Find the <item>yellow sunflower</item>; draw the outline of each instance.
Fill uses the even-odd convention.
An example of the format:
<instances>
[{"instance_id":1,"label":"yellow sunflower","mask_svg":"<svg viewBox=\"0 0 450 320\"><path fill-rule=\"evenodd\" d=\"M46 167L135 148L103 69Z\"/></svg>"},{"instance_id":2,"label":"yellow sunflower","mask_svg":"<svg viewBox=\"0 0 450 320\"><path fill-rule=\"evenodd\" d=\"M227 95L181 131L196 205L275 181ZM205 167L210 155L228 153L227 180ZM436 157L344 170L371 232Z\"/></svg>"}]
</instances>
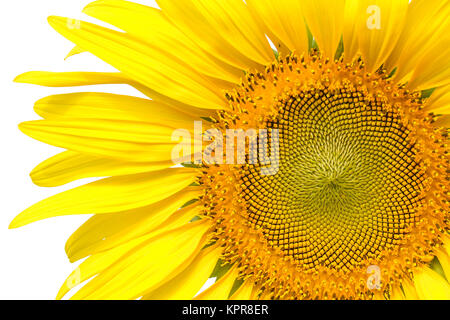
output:
<instances>
[{"instance_id":1,"label":"yellow sunflower","mask_svg":"<svg viewBox=\"0 0 450 320\"><path fill-rule=\"evenodd\" d=\"M88 51L118 69L117 73L72 72L67 73L31 72L19 76L15 81L53 87L127 83L144 93L149 99L102 93L76 93L50 96L37 102L34 109L44 119L20 124L21 131L38 140L67 150L40 164L30 175L38 186L53 187L86 177L105 178L59 194L29 207L10 224L13 229L38 220L62 215L89 214L94 215L70 237L65 247L71 262L86 258L61 287L58 299L89 279L71 298L76 299L381 299L450 299L449 177L450 71L450 1L441 0L276 0L157 0L159 9L119 0L100 0L87 5L83 13L120 28L120 32L85 22L52 16L48 22L57 31L77 45L70 55ZM172 138L175 129L193 130L195 121L202 121L204 129L224 130L266 130L273 139L278 131L278 167L269 174L261 174L268 165L259 160L254 163L229 164L205 162L174 167L172 152L180 141ZM205 291L195 296L210 276L219 279Z\"/></svg>"}]
</instances>

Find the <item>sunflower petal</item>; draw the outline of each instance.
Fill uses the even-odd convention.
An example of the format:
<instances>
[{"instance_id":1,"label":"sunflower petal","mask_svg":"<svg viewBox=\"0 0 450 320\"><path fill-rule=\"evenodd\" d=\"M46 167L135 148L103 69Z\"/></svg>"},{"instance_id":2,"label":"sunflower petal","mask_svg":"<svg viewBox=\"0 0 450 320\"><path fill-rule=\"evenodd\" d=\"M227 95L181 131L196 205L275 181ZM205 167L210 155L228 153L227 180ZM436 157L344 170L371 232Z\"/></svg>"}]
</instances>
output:
<instances>
[{"instance_id":1,"label":"sunflower petal","mask_svg":"<svg viewBox=\"0 0 450 320\"><path fill-rule=\"evenodd\" d=\"M404 291L405 300L418 300L419 298L417 291L414 285L408 281L403 281L402 283L403 293Z\"/></svg>"},{"instance_id":2,"label":"sunflower petal","mask_svg":"<svg viewBox=\"0 0 450 320\"><path fill-rule=\"evenodd\" d=\"M269 36L274 43L277 44L277 48L280 49L278 43L281 43L291 51L295 51L300 54L308 52L308 37L306 24L301 22L304 20L301 11L300 2L296 2L288 0L268 0L264 1L258 0L248 0L247 4L250 10L256 19L260 20L265 27ZM288 54L290 52L284 52L284 54Z\"/></svg>"},{"instance_id":3,"label":"sunflower petal","mask_svg":"<svg viewBox=\"0 0 450 320\"><path fill-rule=\"evenodd\" d=\"M183 168L169 169L148 173L109 178L98 181L73 189L63 192L37 203L24 211L15 218L10 224L10 228L17 228L36 221L52 217L67 215L84 214L98 214L129 210L135 208L146 206L166 198L178 192L195 181L195 177L196 171Z\"/></svg>"},{"instance_id":4,"label":"sunflower petal","mask_svg":"<svg viewBox=\"0 0 450 320\"><path fill-rule=\"evenodd\" d=\"M356 58L359 51L359 42L358 42L356 26L357 25L356 21L358 20L359 8L358 0L347 0L345 3L344 20L343 38L344 52L344 58L346 62L352 62Z\"/></svg>"},{"instance_id":5,"label":"sunflower petal","mask_svg":"<svg viewBox=\"0 0 450 320\"><path fill-rule=\"evenodd\" d=\"M440 116L433 124L436 126L446 128L450 128L450 114L445 114L447 115Z\"/></svg>"},{"instance_id":6,"label":"sunflower petal","mask_svg":"<svg viewBox=\"0 0 450 320\"><path fill-rule=\"evenodd\" d=\"M79 179L96 177L97 178L127 175L148 172L156 171L172 167L173 161L153 162L127 162L113 159L105 158L69 151L65 151L50 158L38 165L30 174L33 182L37 185L43 187L54 187L63 185Z\"/></svg>"},{"instance_id":7,"label":"sunflower petal","mask_svg":"<svg viewBox=\"0 0 450 320\"><path fill-rule=\"evenodd\" d=\"M437 253L437 257L447 279L447 280L450 279L450 253L448 249L447 250L443 251L445 250L440 251Z\"/></svg>"},{"instance_id":8,"label":"sunflower petal","mask_svg":"<svg viewBox=\"0 0 450 320\"><path fill-rule=\"evenodd\" d=\"M90 154L102 157L109 157L132 162L152 162L167 161L172 159L172 150L180 142L172 140L172 135L177 128L188 128L193 127L193 123L185 122L171 123L174 127L157 124L151 124L142 122L93 119L65 119L61 120L44 120L25 122L19 125L20 131L35 139L59 147L73 151ZM192 141L182 141L190 145Z\"/></svg>"},{"instance_id":9,"label":"sunflower petal","mask_svg":"<svg viewBox=\"0 0 450 320\"><path fill-rule=\"evenodd\" d=\"M400 35L399 30L402 30L405 23L409 0L403 0L393 1L391 0L359 0L355 23L355 30L359 48L367 68L371 72L376 71L387 59L396 45Z\"/></svg>"},{"instance_id":10,"label":"sunflower petal","mask_svg":"<svg viewBox=\"0 0 450 320\"><path fill-rule=\"evenodd\" d=\"M339 0L332 1L326 0L306 0L301 2L306 22L314 38L318 44L319 48L325 56L334 59L335 54L340 42L344 28L344 20L345 0Z\"/></svg>"},{"instance_id":11,"label":"sunflower petal","mask_svg":"<svg viewBox=\"0 0 450 320\"><path fill-rule=\"evenodd\" d=\"M424 107L426 111L431 112L438 115L441 114L450 114L450 85L446 86L435 89L431 96L426 102Z\"/></svg>"},{"instance_id":12,"label":"sunflower petal","mask_svg":"<svg viewBox=\"0 0 450 320\"><path fill-rule=\"evenodd\" d=\"M82 92L76 93L54 95L38 100L35 104L35 112L44 118L49 119L79 118L100 119L123 120L156 123L169 123L172 121L182 121L191 122L199 119L197 109L178 109L160 102L136 97L106 93Z\"/></svg>"},{"instance_id":13,"label":"sunflower petal","mask_svg":"<svg viewBox=\"0 0 450 320\"><path fill-rule=\"evenodd\" d=\"M416 62L414 71L408 83L408 88L415 90L423 90L442 86L446 86L450 84L450 34L446 31L437 42L432 43L427 46L427 50L420 59ZM448 30L448 26L447 28L444 30Z\"/></svg>"},{"instance_id":14,"label":"sunflower petal","mask_svg":"<svg viewBox=\"0 0 450 320\"><path fill-rule=\"evenodd\" d=\"M450 240L448 239L447 238L445 242L444 240L444 247L440 250L438 251L437 256L438 259L444 271L444 273L448 281L450 282Z\"/></svg>"},{"instance_id":15,"label":"sunflower petal","mask_svg":"<svg viewBox=\"0 0 450 320\"><path fill-rule=\"evenodd\" d=\"M105 252L96 254L88 258L84 261L70 274L61 287L57 295L56 299L61 299L71 290L83 282L98 274L123 256L131 250L149 239L154 235L146 235L114 248Z\"/></svg>"},{"instance_id":16,"label":"sunflower petal","mask_svg":"<svg viewBox=\"0 0 450 320\"><path fill-rule=\"evenodd\" d=\"M405 296L400 288L401 287L396 287L398 288L394 288L391 293L390 300L404 300L406 299Z\"/></svg>"},{"instance_id":17,"label":"sunflower petal","mask_svg":"<svg viewBox=\"0 0 450 320\"><path fill-rule=\"evenodd\" d=\"M397 80L404 83L409 80L408 76L413 72L419 61L423 57L430 45L440 42L443 34L447 32L446 23L448 26L447 18L450 13L450 4L445 1L438 0L416 1L411 2L408 8L405 24L398 41L391 54L386 62L386 67L391 70L397 67L395 75Z\"/></svg>"},{"instance_id":18,"label":"sunflower petal","mask_svg":"<svg viewBox=\"0 0 450 320\"><path fill-rule=\"evenodd\" d=\"M162 286L156 289L152 292L144 296L144 300L189 300L195 297L195 296L208 279L214 269L215 266L222 253L222 248L212 246L202 250L187 268L177 276Z\"/></svg>"},{"instance_id":19,"label":"sunflower petal","mask_svg":"<svg viewBox=\"0 0 450 320\"><path fill-rule=\"evenodd\" d=\"M436 272L426 266L425 268L414 275L414 281L417 292L420 299L429 300L450 300L450 286L448 282Z\"/></svg>"},{"instance_id":20,"label":"sunflower petal","mask_svg":"<svg viewBox=\"0 0 450 320\"><path fill-rule=\"evenodd\" d=\"M214 284L210 287L198 295L194 300L228 300L230 293L235 281L238 276L238 272L236 266L233 266L227 273Z\"/></svg>"},{"instance_id":21,"label":"sunflower petal","mask_svg":"<svg viewBox=\"0 0 450 320\"><path fill-rule=\"evenodd\" d=\"M71 57L82 53L86 52L85 50L78 46L74 46L76 47L73 47L71 51L69 52L65 58L65 60L66 60Z\"/></svg>"},{"instance_id":22,"label":"sunflower petal","mask_svg":"<svg viewBox=\"0 0 450 320\"><path fill-rule=\"evenodd\" d=\"M119 0L100 0L89 4L83 11L85 13L93 17L116 26L130 34L139 38L148 43L158 43L159 49L175 59L182 61L188 61L193 69L212 77L233 83L238 83L242 75L242 71L218 60L209 54L202 51L199 47L168 21L166 17L162 14L161 10L131 2Z\"/></svg>"},{"instance_id":23,"label":"sunflower petal","mask_svg":"<svg viewBox=\"0 0 450 320\"><path fill-rule=\"evenodd\" d=\"M13 80L18 83L24 83L50 87L65 87L80 86L106 84L127 84L130 80L121 73L117 72L54 72L32 71L21 74Z\"/></svg>"},{"instance_id":24,"label":"sunflower petal","mask_svg":"<svg viewBox=\"0 0 450 320\"><path fill-rule=\"evenodd\" d=\"M198 206L193 205L177 210L187 203L200 195L198 188L193 189L187 188L168 198L151 205L127 211L93 216L85 223L68 239L65 249L70 261L73 262L83 258L88 255L107 250L138 237L146 233L155 231L159 232L168 228L172 228L180 223L185 223L185 219L189 220L196 216L201 214Z\"/></svg>"},{"instance_id":25,"label":"sunflower petal","mask_svg":"<svg viewBox=\"0 0 450 320\"><path fill-rule=\"evenodd\" d=\"M254 287L253 283L250 281L244 281L244 283L238 289L230 298L230 300L251 300L253 295Z\"/></svg>"},{"instance_id":26,"label":"sunflower petal","mask_svg":"<svg viewBox=\"0 0 450 320\"><path fill-rule=\"evenodd\" d=\"M188 37L203 48L206 52L210 52L225 62L242 70L247 70L250 68L258 68L273 61L273 52L264 34L252 17L244 2L240 0L221 1L201 0L188 0L176 2L169 0L156 0L157 3L164 13L179 29L184 31Z\"/></svg>"},{"instance_id":27,"label":"sunflower petal","mask_svg":"<svg viewBox=\"0 0 450 320\"><path fill-rule=\"evenodd\" d=\"M129 299L136 299L169 281L183 271L185 267L192 262L208 240L205 234L210 227L209 221L203 220L188 224L182 227L157 236L142 244L102 272L77 292L71 299L112 299L116 300Z\"/></svg>"},{"instance_id":28,"label":"sunflower petal","mask_svg":"<svg viewBox=\"0 0 450 320\"><path fill-rule=\"evenodd\" d=\"M49 23L53 28L68 39L87 50L131 77L145 86L173 99L178 100L187 104L203 108L218 109L226 101L220 94L220 88L213 88L212 84L207 82L205 78L194 72L186 64L172 60L169 65L166 61L171 59L158 50L159 48L143 43L123 33L104 28L85 22L80 22L80 28L70 28L67 23L68 19L60 17L49 17Z\"/></svg>"},{"instance_id":29,"label":"sunflower petal","mask_svg":"<svg viewBox=\"0 0 450 320\"><path fill-rule=\"evenodd\" d=\"M52 72L32 71L20 75L15 78L14 82L31 84L50 87L64 87L85 86L107 84L125 84L133 87L148 97L166 104L181 110L187 109L188 111L195 110L195 114L206 117L212 114L213 110L195 108L186 104L163 95L131 79L122 73L118 72L103 73L101 72Z\"/></svg>"},{"instance_id":30,"label":"sunflower petal","mask_svg":"<svg viewBox=\"0 0 450 320\"><path fill-rule=\"evenodd\" d=\"M111 72L107 73L103 72L54 72L32 71L20 75L15 78L14 81L20 83L24 83L50 87L64 87L85 86L107 84L126 84L133 87L145 95L152 98L156 97L163 100L170 100L171 104L181 104L181 103L163 96L139 83L129 78L122 73L118 72Z\"/></svg>"}]
</instances>

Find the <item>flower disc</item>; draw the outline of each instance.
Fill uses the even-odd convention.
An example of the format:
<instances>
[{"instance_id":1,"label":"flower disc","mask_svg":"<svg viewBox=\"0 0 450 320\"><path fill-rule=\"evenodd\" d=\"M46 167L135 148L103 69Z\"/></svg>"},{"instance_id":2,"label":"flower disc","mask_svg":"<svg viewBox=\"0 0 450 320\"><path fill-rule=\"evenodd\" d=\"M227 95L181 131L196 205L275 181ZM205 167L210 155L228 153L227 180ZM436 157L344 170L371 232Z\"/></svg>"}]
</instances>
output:
<instances>
[{"instance_id":1,"label":"flower disc","mask_svg":"<svg viewBox=\"0 0 450 320\"><path fill-rule=\"evenodd\" d=\"M248 74L246 82L228 96L231 110L219 113L216 126L222 129L263 129L269 132L266 149L270 150L270 141L279 147L270 151L255 164L209 166L201 182L207 186L204 198L206 208L217 221L216 239L226 246L225 260L239 264L242 278L251 278L262 287L260 295L267 298L370 298L380 294L389 295L392 286L409 277L413 268L431 261L433 248L443 243L440 237L445 225L441 211L449 202L440 194L446 187L443 137L431 126L432 118L423 114L420 96L393 85L382 71L375 74L365 73L362 60L347 64L313 55L309 58L298 58L295 54L276 62L263 73ZM374 267L381 272L378 292L368 285L368 275ZM431 158L440 163L432 169L428 164Z\"/></svg>"}]
</instances>

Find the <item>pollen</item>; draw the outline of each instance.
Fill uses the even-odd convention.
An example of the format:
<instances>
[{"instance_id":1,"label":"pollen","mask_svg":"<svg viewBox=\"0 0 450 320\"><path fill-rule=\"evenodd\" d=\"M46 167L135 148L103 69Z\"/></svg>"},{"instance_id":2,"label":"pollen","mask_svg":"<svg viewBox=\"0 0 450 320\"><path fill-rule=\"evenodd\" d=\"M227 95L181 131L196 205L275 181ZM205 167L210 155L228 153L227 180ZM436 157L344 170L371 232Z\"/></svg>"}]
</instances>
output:
<instances>
[{"instance_id":1,"label":"pollen","mask_svg":"<svg viewBox=\"0 0 450 320\"><path fill-rule=\"evenodd\" d=\"M449 230L449 181L446 169L449 165L447 134L433 126L433 115L423 111L421 94L404 90L403 85L395 83L382 69L373 74L367 72L361 59L347 65L342 59L333 61L314 52L306 56L291 55L279 59L263 70L247 73L241 85L226 94L229 104L228 109L217 114L214 124L218 129L264 129L278 132L279 159L278 166L271 174L261 174L267 164L262 161L237 165L206 165L199 182L206 187L203 197L204 213L215 221L214 240L224 248L223 261L238 266L241 278L253 281L257 290L255 297L270 299L366 299L387 297L405 281L409 280L414 270L430 262ZM380 289L372 289L367 286L368 268L375 265L381 270Z\"/></svg>"}]
</instances>

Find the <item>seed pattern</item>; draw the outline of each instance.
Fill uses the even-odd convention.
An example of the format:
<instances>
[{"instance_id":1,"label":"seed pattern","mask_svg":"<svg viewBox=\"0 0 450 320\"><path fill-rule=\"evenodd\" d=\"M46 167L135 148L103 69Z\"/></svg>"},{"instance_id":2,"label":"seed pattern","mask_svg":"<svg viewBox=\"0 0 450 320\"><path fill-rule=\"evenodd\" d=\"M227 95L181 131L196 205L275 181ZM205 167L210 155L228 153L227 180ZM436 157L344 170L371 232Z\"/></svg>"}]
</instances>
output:
<instances>
[{"instance_id":1,"label":"seed pattern","mask_svg":"<svg viewBox=\"0 0 450 320\"><path fill-rule=\"evenodd\" d=\"M320 264L341 269L350 269L368 256L375 257L383 249L398 244L414 217L412 210L417 204L423 176L413 158L411 147L407 141L408 132L392 112L387 112L379 105L365 103L361 93L338 90L334 92L319 91L303 93L286 101L286 106L279 114L277 119L268 124L269 128L280 130L280 169L276 175L262 175L260 166L250 166L242 179L244 198L248 208L248 219L252 225L260 227L271 245L279 247L307 269L311 269Z\"/></svg>"},{"instance_id":2,"label":"seed pattern","mask_svg":"<svg viewBox=\"0 0 450 320\"><path fill-rule=\"evenodd\" d=\"M255 288L253 298L272 299L362 299L387 298L411 280L414 271L429 263L443 244L443 239L450 234L449 149L447 133L433 125L434 115L424 113L420 93L410 92L397 84L381 69L374 73L367 73L361 59L348 63L328 59L315 52L300 56L293 54L279 59L262 70L247 73L241 84L225 95L230 104L213 119L213 126L223 132L227 129L267 129L269 133L279 130L280 154L280 169L272 175L261 176L262 164L228 165L204 165L203 173L199 178L199 184L203 186L204 215L215 222L212 241L223 247L223 263L237 265L241 279L252 282ZM372 290L367 287L367 267L377 265L381 271L381 290Z\"/></svg>"}]
</instances>

